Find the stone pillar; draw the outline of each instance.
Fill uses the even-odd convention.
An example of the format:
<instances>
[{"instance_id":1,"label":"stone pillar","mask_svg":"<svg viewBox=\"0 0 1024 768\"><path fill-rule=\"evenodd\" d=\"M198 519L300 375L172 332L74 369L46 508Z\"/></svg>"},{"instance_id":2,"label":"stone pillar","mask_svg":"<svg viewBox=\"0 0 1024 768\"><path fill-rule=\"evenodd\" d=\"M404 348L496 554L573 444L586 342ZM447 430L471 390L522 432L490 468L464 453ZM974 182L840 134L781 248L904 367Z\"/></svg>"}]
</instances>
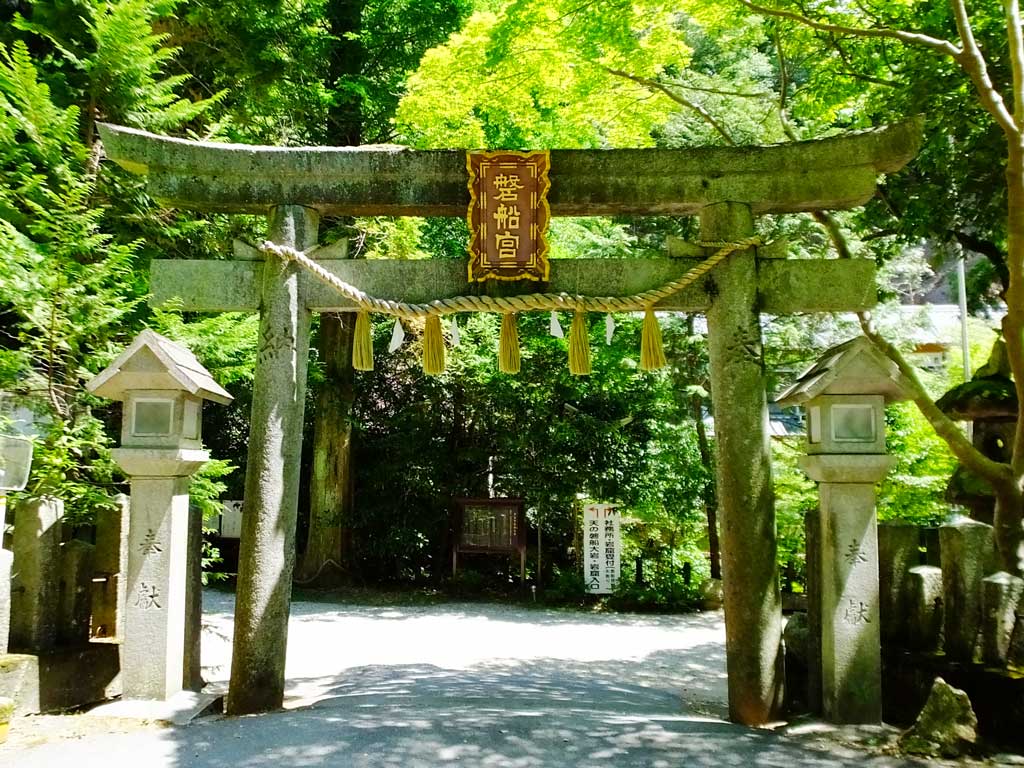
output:
<instances>
[{"instance_id":1,"label":"stone pillar","mask_svg":"<svg viewBox=\"0 0 1024 768\"><path fill-rule=\"evenodd\" d=\"M63 515L63 502L52 496L20 503L17 512L13 543L13 571L11 587L11 603L10 650L18 652L36 653L53 649L57 639L57 621L59 598L61 519Z\"/></svg>"},{"instance_id":2,"label":"stone pillar","mask_svg":"<svg viewBox=\"0 0 1024 768\"><path fill-rule=\"evenodd\" d=\"M720 514L730 719L754 726L774 720L781 705L783 679L781 644L782 620L776 557L777 544L761 330L759 321L755 251L751 249L730 254L703 282L713 299L707 313L710 374L715 423L717 488ZM752 210L743 204L721 203L702 208L700 237L706 241L735 241L754 234Z\"/></svg>"},{"instance_id":3,"label":"stone pillar","mask_svg":"<svg viewBox=\"0 0 1024 768\"><path fill-rule=\"evenodd\" d=\"M983 608L982 631L982 658L986 665L999 667L1006 664L1017 616L1017 611L1024 593L1024 580L1005 572L1000 572L982 579L982 604Z\"/></svg>"},{"instance_id":4,"label":"stone pillar","mask_svg":"<svg viewBox=\"0 0 1024 768\"><path fill-rule=\"evenodd\" d=\"M807 609L808 631L807 654L808 678L807 706L811 713L818 714L822 713L821 642L822 625L821 604L821 547L820 543L821 529L820 512L816 509L806 513L804 522L805 538L805 562L807 589Z\"/></svg>"},{"instance_id":5,"label":"stone pillar","mask_svg":"<svg viewBox=\"0 0 1024 768\"><path fill-rule=\"evenodd\" d=\"M907 596L905 621L907 625L906 639L909 649L927 652L936 652L941 644L943 613L942 571L939 567L925 565L911 568L907 576Z\"/></svg>"},{"instance_id":6,"label":"stone pillar","mask_svg":"<svg viewBox=\"0 0 1024 768\"><path fill-rule=\"evenodd\" d=\"M96 520L96 539L94 555L94 575L92 605L93 620L91 634L93 638L116 639L122 640L124 636L124 618L125 614L129 519L129 496L120 493L115 499L115 507L98 509Z\"/></svg>"},{"instance_id":7,"label":"stone pillar","mask_svg":"<svg viewBox=\"0 0 1024 768\"><path fill-rule=\"evenodd\" d=\"M167 700L182 689L184 648L185 578L190 475L202 462L176 472L171 466L165 476L140 476L131 471L133 467L122 455L135 449L114 450L115 458L131 477L131 521L128 539L127 591L124 639L122 645L122 674L124 697L130 699Z\"/></svg>"},{"instance_id":8,"label":"stone pillar","mask_svg":"<svg viewBox=\"0 0 1024 768\"><path fill-rule=\"evenodd\" d=\"M898 641L905 636L908 628L906 620L906 584L908 571L920 563L920 539L919 530L916 526L903 522L889 521L878 524L878 557L881 632L883 639Z\"/></svg>"},{"instance_id":9,"label":"stone pillar","mask_svg":"<svg viewBox=\"0 0 1024 768\"><path fill-rule=\"evenodd\" d=\"M304 407L311 317L302 297L299 268L268 255L263 271L258 357L254 386L239 560L233 651L227 711L234 715L274 710L283 704L285 660L295 542ZM270 240L279 244L306 250L317 242L318 215L313 210L295 206L280 206L270 216Z\"/></svg>"},{"instance_id":10,"label":"stone pillar","mask_svg":"<svg viewBox=\"0 0 1024 768\"><path fill-rule=\"evenodd\" d=\"M94 546L84 541L74 539L62 544L58 630L58 640L62 646L80 646L88 643L90 633L91 601Z\"/></svg>"},{"instance_id":11,"label":"stone pillar","mask_svg":"<svg viewBox=\"0 0 1024 768\"><path fill-rule=\"evenodd\" d=\"M820 542L822 641L822 694L824 715L831 721L841 723L877 723L881 721L881 664L877 526L875 512L875 483L881 480L893 465L894 458L882 455L852 455L818 454L804 457L800 462L808 476L819 483L821 525Z\"/></svg>"},{"instance_id":12,"label":"stone pillar","mask_svg":"<svg viewBox=\"0 0 1024 768\"><path fill-rule=\"evenodd\" d=\"M186 603L183 677L182 685L185 690L201 691L203 687L201 668L202 602L202 579L203 513L198 507L192 507L189 514L186 569Z\"/></svg>"},{"instance_id":13,"label":"stone pillar","mask_svg":"<svg viewBox=\"0 0 1024 768\"><path fill-rule=\"evenodd\" d=\"M0 490L0 655L7 654L10 628L11 604L11 575L13 560L13 553L3 548L3 542L6 523L6 507L7 501L5 493Z\"/></svg>"},{"instance_id":14,"label":"stone pillar","mask_svg":"<svg viewBox=\"0 0 1024 768\"><path fill-rule=\"evenodd\" d=\"M968 662L974 661L980 650L979 637L981 622L981 601L982 579L995 568L996 552L993 527L963 517L954 523L941 526L940 534L945 620L944 652L953 660Z\"/></svg>"}]
</instances>

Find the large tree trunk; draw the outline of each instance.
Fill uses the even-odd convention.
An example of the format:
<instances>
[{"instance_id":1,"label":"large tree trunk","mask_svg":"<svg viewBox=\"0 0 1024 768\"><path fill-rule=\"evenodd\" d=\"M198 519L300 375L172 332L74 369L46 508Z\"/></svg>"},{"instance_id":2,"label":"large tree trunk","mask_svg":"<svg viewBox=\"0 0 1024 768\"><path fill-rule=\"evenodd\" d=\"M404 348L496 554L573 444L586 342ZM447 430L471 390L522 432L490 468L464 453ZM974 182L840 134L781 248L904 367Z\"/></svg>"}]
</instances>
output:
<instances>
[{"instance_id":1,"label":"large tree trunk","mask_svg":"<svg viewBox=\"0 0 1024 768\"><path fill-rule=\"evenodd\" d=\"M325 366L324 381L317 396L313 448L313 462L310 492L310 514L308 542L296 581L319 586L336 586L348 580L350 573L351 534L350 527L353 493L351 466L352 404L354 399L353 370L350 363L355 316L350 313L339 315L325 315L321 316L319 352Z\"/></svg>"},{"instance_id":2,"label":"large tree trunk","mask_svg":"<svg viewBox=\"0 0 1024 768\"><path fill-rule=\"evenodd\" d=\"M704 484L703 492L704 504L708 527L710 570L711 579L722 580L721 569L720 548L717 515L717 501L713 463L713 458L703 419L702 400L698 395L694 395L691 401L698 439L698 448L702 463L708 470L708 476Z\"/></svg>"},{"instance_id":3,"label":"large tree trunk","mask_svg":"<svg viewBox=\"0 0 1024 768\"><path fill-rule=\"evenodd\" d=\"M1007 168L1006 172L1008 199L1007 263L1009 285L1006 296L1007 312L1002 321L1003 336L1006 342L1018 400L1018 418L1011 459L1013 481L1003 488L996 487L996 502L994 522L996 539L1004 570L1018 575L1024 572L1024 530L1021 525L1024 512L1024 497L1021 492L1024 481L1024 420L1020 411L1024 400L1024 141L1020 136L1008 137ZM1022 105L1016 105L1019 113Z\"/></svg>"},{"instance_id":4,"label":"large tree trunk","mask_svg":"<svg viewBox=\"0 0 1024 768\"><path fill-rule=\"evenodd\" d=\"M355 314L321 316L319 353L324 365L324 378L319 391L314 419L313 464L310 491L310 511L308 543L296 581L329 588L348 581L351 575L351 538L350 521L354 496L351 469L351 414L354 395L351 359ZM345 87L362 72L364 53L358 34L361 30L363 0L338 0L328 4L328 20L334 40L329 63L329 78L334 100L329 109L324 134L324 143L342 146L359 146L362 123L362 105L358 90Z\"/></svg>"}]
</instances>

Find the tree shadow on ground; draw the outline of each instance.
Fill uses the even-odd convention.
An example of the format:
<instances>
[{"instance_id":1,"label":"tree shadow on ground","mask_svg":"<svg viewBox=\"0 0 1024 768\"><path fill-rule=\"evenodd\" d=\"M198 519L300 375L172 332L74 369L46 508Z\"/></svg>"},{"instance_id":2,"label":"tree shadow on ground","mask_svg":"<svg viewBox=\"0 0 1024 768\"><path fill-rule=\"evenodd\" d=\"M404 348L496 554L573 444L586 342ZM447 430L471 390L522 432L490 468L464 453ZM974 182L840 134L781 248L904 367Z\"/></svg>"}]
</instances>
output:
<instances>
[{"instance_id":1,"label":"tree shadow on ground","mask_svg":"<svg viewBox=\"0 0 1024 768\"><path fill-rule=\"evenodd\" d=\"M655 671L676 654L648 657L636 666L650 665L652 671L646 678L635 670L620 670L614 662L576 663L553 659L486 664L463 670L449 670L427 665L358 667L336 679L290 680L290 690L317 701L310 705L259 717L213 720L173 732L180 766L234 766L238 768L269 768L273 766L426 766L455 765L476 768L551 766L784 766L899 765L900 761L867 757L862 753L813 751L767 731L752 730L686 710L683 697ZM699 676L719 673L719 647L693 648L694 696L700 693ZM700 670L696 658L707 652L707 668Z\"/></svg>"}]
</instances>

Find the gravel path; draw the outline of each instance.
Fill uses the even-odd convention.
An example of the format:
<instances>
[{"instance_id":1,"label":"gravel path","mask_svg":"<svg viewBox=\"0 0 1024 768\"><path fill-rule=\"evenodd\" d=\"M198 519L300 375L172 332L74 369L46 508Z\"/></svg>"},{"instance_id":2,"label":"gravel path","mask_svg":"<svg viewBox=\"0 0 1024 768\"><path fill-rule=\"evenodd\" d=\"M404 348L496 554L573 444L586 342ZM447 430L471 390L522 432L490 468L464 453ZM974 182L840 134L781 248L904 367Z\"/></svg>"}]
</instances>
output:
<instances>
[{"instance_id":1,"label":"gravel path","mask_svg":"<svg viewBox=\"0 0 1024 768\"><path fill-rule=\"evenodd\" d=\"M872 757L856 747L821 740L727 724L723 621L720 613L648 617L540 610L478 603L401 607L378 607L295 602L289 629L286 711L242 718L206 717L185 728L130 726L80 716L16 720L13 741L0 749L0 766L102 768L142 767L263 768L290 766L461 766L487 768L550 766L773 766L906 765L889 757ZM206 679L223 686L229 669L233 596L207 592L203 658Z\"/></svg>"}]
</instances>

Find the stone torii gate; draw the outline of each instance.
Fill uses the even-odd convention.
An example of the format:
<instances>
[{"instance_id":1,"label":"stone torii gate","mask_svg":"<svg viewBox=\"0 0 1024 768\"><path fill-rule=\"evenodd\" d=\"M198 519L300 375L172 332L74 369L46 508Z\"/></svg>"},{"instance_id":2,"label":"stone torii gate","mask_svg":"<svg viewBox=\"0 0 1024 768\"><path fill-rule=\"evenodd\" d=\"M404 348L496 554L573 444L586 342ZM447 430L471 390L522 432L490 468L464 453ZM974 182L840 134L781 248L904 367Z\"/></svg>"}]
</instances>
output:
<instances>
[{"instance_id":1,"label":"stone torii gate","mask_svg":"<svg viewBox=\"0 0 1024 768\"><path fill-rule=\"evenodd\" d=\"M864 310L875 304L874 264L869 260L788 260L766 248L735 252L700 282L659 303L656 309L707 313L714 408L724 584L730 717L737 722L760 725L774 718L782 694L781 611L760 314ZM241 247L231 261L154 260L151 283L155 303L178 297L188 311L259 311L260 325L252 411L228 711L237 714L265 711L282 705L311 312L355 311L357 307L292 264ZM917 152L920 123L910 122L864 133L778 146L686 149L551 150L551 215L698 215L701 240L736 242L753 235L756 215L851 208L872 197L879 174L898 170ZM147 175L149 195L168 206L197 210L268 215L270 241L304 251L317 243L320 215L463 216L469 203L464 151L415 151L391 147L283 148L191 142L110 125L99 126L107 157L130 171ZM370 294L407 302L421 302L468 293L464 264L445 261L349 261L328 247L314 254L324 268ZM553 260L547 291L589 295L634 294L679 277L700 262L687 257L637 260Z\"/></svg>"}]
</instances>

